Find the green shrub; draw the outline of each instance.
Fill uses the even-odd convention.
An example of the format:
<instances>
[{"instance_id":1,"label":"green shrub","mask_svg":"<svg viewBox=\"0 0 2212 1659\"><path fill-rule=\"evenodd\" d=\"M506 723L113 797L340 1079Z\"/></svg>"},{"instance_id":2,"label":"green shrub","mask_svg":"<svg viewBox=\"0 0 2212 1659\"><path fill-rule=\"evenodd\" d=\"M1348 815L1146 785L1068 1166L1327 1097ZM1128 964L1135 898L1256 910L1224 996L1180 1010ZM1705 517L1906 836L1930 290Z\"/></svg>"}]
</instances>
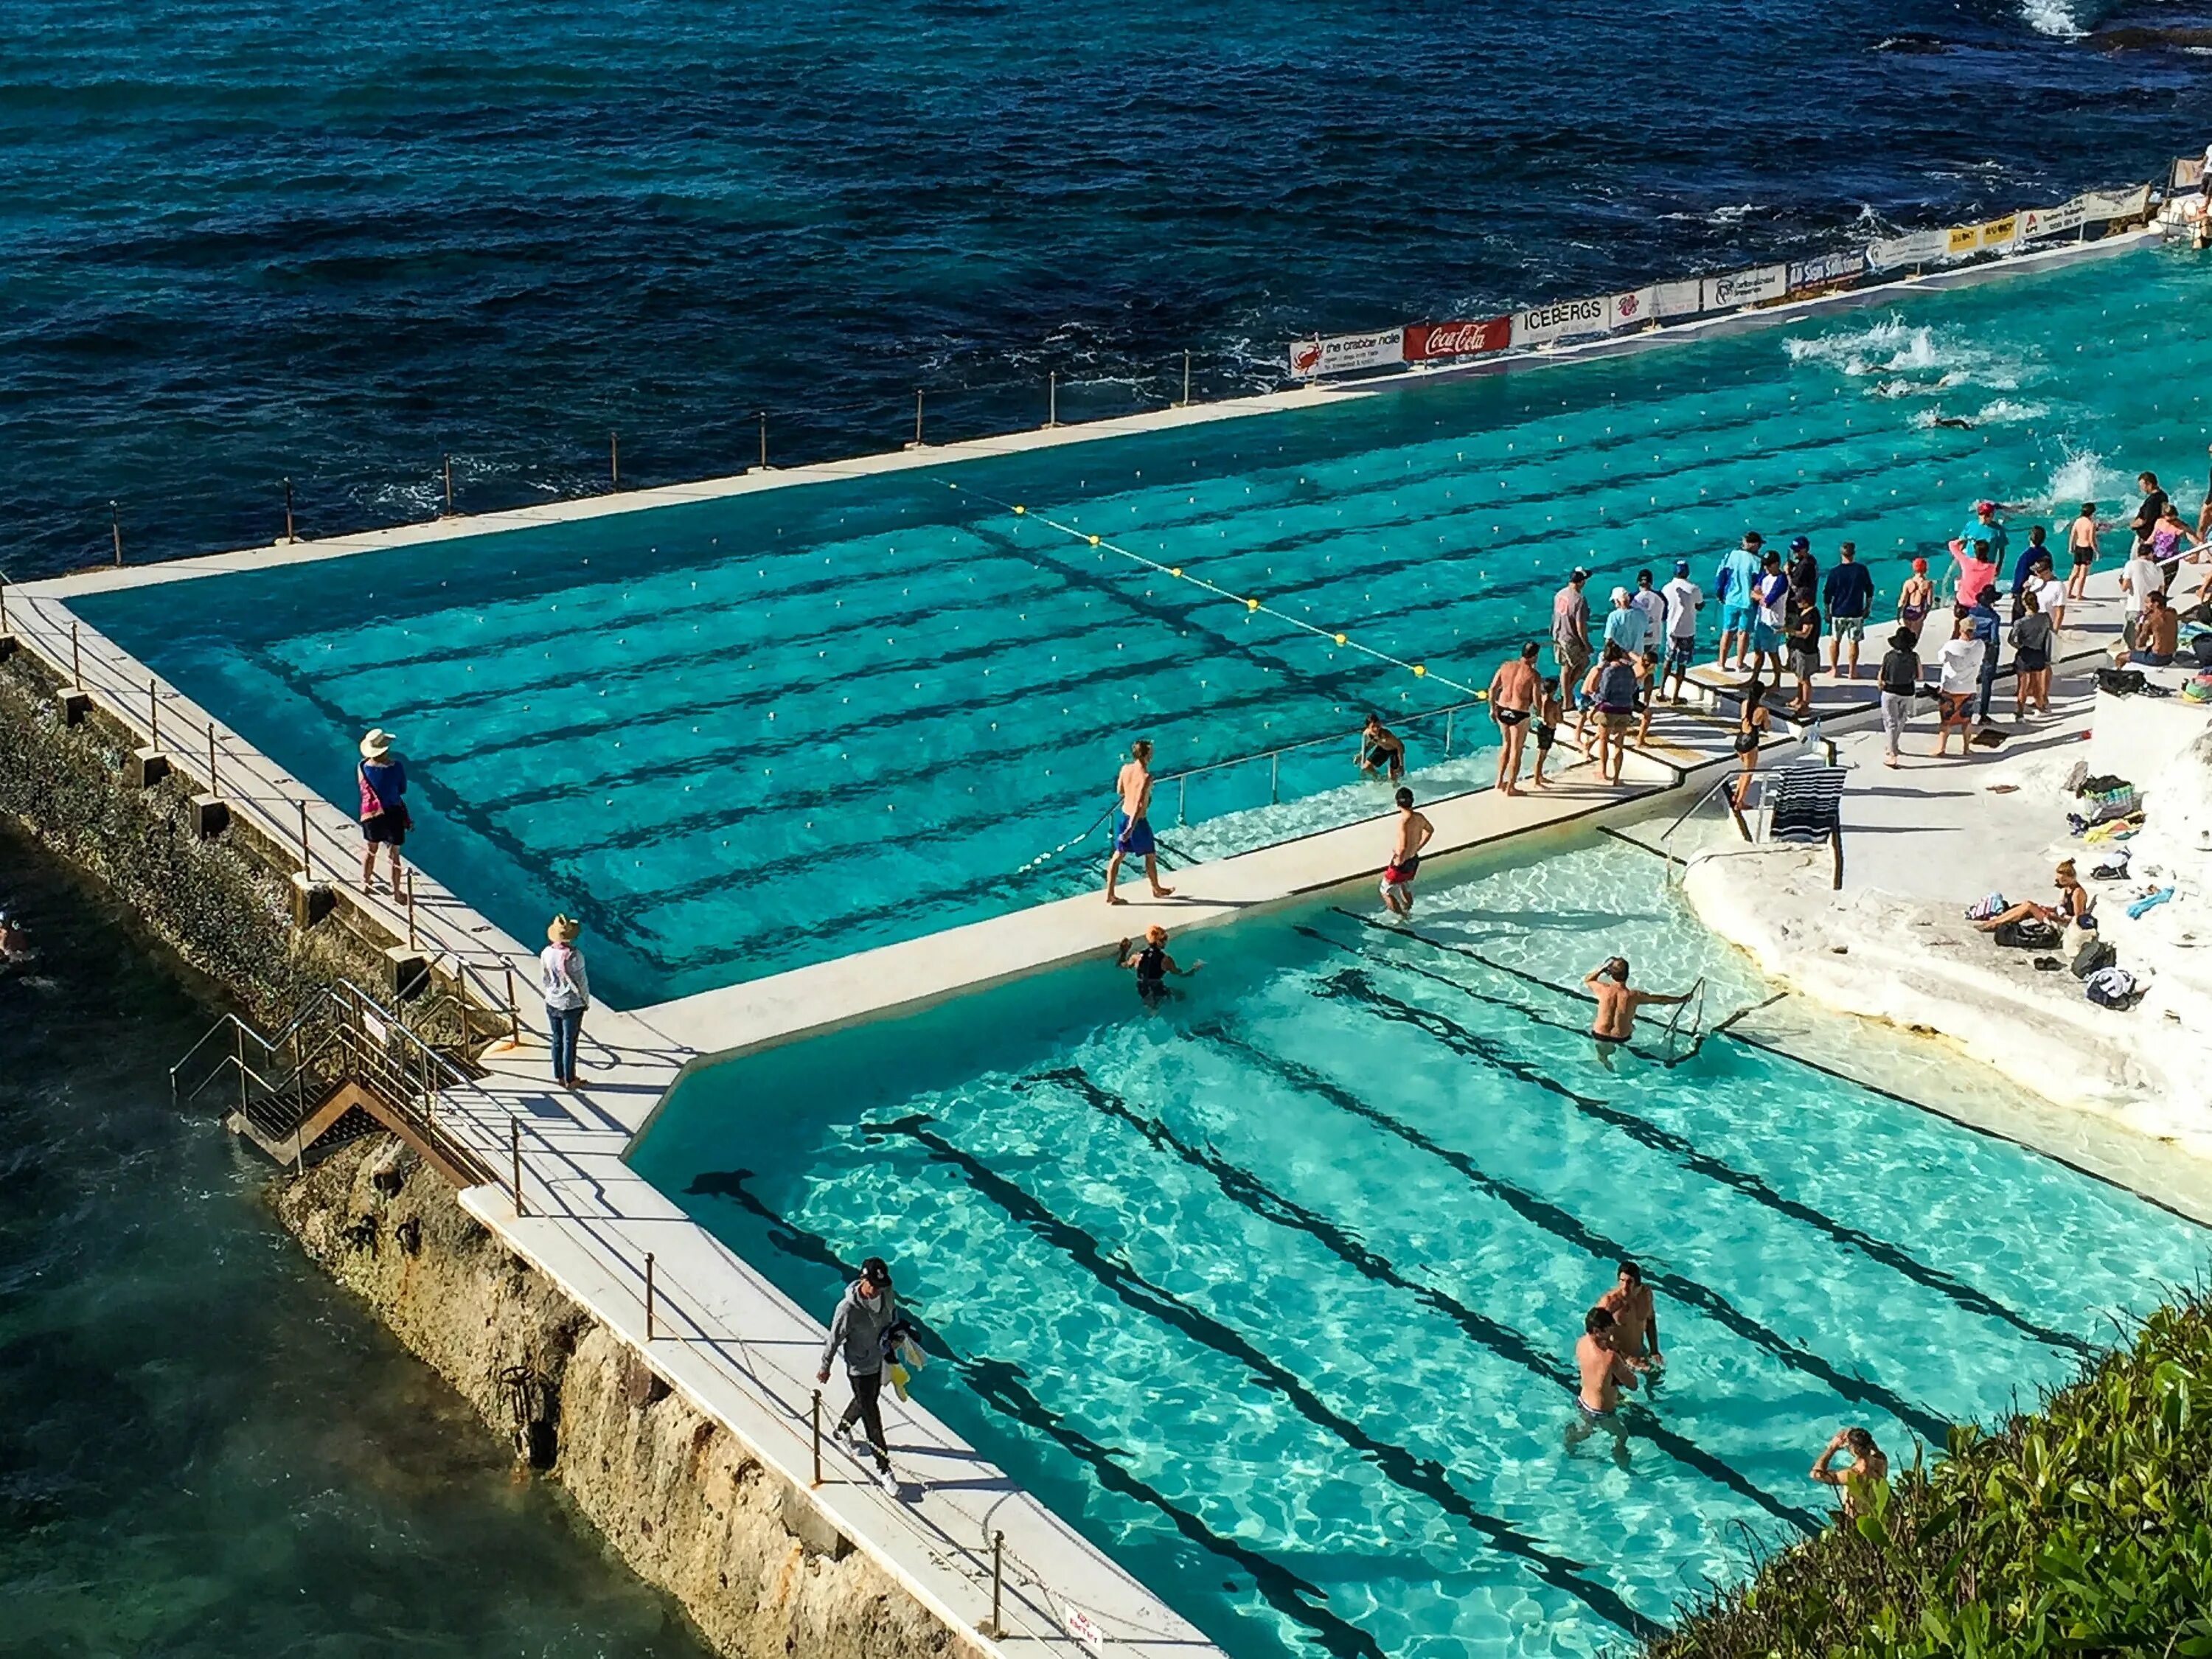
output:
<instances>
[{"instance_id":1,"label":"green shrub","mask_svg":"<svg viewBox=\"0 0 2212 1659\"><path fill-rule=\"evenodd\" d=\"M2200 1294L2149 1316L2130 1346L2106 1356L2077 1381L1993 1434L1954 1429L1947 1455L1904 1474L1868 1514L1767 1559L1749 1583L1695 1611L1644 1649L1648 1659L1874 1659L1875 1656L1966 1656L1969 1659L2121 1655L2212 1659L2212 1304Z\"/></svg>"}]
</instances>

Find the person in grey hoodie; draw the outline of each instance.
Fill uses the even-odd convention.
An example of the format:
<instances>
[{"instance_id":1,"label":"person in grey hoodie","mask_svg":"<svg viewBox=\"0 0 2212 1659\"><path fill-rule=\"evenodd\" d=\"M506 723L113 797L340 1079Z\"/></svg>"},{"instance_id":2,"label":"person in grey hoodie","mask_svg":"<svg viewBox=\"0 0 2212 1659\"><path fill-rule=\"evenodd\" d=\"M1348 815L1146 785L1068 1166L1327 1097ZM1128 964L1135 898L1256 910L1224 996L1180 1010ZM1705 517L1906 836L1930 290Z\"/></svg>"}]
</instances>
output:
<instances>
[{"instance_id":1,"label":"person in grey hoodie","mask_svg":"<svg viewBox=\"0 0 2212 1659\"><path fill-rule=\"evenodd\" d=\"M884 1334L896 1316L896 1303L888 1268L881 1259L871 1256L863 1262L860 1279L847 1289L835 1310L822 1356L817 1380L826 1383L830 1378L832 1360L842 1350L853 1396L836 1425L837 1434L848 1434L857 1419L863 1424L884 1485L895 1490L878 1400L885 1368Z\"/></svg>"}]
</instances>

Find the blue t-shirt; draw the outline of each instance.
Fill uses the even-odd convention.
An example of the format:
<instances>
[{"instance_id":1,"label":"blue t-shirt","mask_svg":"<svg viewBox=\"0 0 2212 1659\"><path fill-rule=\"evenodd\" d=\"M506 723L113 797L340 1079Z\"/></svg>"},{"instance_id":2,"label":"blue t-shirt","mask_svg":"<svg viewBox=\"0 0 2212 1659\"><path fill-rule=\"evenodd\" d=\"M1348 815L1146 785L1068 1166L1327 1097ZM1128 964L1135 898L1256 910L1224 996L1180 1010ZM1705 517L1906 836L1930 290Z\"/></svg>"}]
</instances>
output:
<instances>
[{"instance_id":1,"label":"blue t-shirt","mask_svg":"<svg viewBox=\"0 0 2212 1659\"><path fill-rule=\"evenodd\" d=\"M1869 612L1874 593L1873 578L1866 567L1855 562L1839 562L1826 574L1823 594L1828 613L1833 617L1863 618Z\"/></svg>"},{"instance_id":2,"label":"blue t-shirt","mask_svg":"<svg viewBox=\"0 0 2212 1659\"><path fill-rule=\"evenodd\" d=\"M1984 525L1977 516L1969 520L1960 538L1967 553L1972 555L1975 540L1987 542L1990 561L2001 567L2009 539L2002 525L1996 523Z\"/></svg>"},{"instance_id":3,"label":"blue t-shirt","mask_svg":"<svg viewBox=\"0 0 2212 1659\"><path fill-rule=\"evenodd\" d=\"M1608 613L1603 629L1604 643L1616 645L1632 653L1640 653L1648 627L1648 617L1632 603L1626 606L1617 608Z\"/></svg>"},{"instance_id":4,"label":"blue t-shirt","mask_svg":"<svg viewBox=\"0 0 2212 1659\"><path fill-rule=\"evenodd\" d=\"M2031 542L2026 545L2015 562L2013 572L2011 591L2015 595L2021 594L2027 585L2031 568L2038 557L2049 557L2048 545L2039 545Z\"/></svg>"},{"instance_id":5,"label":"blue t-shirt","mask_svg":"<svg viewBox=\"0 0 2212 1659\"><path fill-rule=\"evenodd\" d=\"M1727 605L1747 608L1752 605L1754 586L1760 571L1760 561L1747 550L1739 548L1724 555L1720 564L1715 596Z\"/></svg>"},{"instance_id":6,"label":"blue t-shirt","mask_svg":"<svg viewBox=\"0 0 2212 1659\"><path fill-rule=\"evenodd\" d=\"M404 763L396 757L384 762L363 762L361 774L382 811L388 811L399 804L404 793L406 783Z\"/></svg>"}]
</instances>

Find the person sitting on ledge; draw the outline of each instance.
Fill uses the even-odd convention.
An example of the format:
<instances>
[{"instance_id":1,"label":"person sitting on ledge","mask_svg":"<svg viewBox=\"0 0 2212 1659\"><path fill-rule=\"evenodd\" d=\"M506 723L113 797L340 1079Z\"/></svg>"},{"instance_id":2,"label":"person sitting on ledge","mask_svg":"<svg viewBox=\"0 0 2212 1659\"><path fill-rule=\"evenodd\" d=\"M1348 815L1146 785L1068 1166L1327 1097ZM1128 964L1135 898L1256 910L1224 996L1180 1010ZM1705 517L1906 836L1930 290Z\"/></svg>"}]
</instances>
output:
<instances>
[{"instance_id":1,"label":"person sitting on ledge","mask_svg":"<svg viewBox=\"0 0 2212 1659\"><path fill-rule=\"evenodd\" d=\"M2137 625L2137 648L2129 653L2128 661L2137 665L2156 666L2170 665L2179 647L2179 614L2163 593L2154 589L2143 594L2142 609Z\"/></svg>"},{"instance_id":2,"label":"person sitting on ledge","mask_svg":"<svg viewBox=\"0 0 2212 1659\"><path fill-rule=\"evenodd\" d=\"M1980 931L1993 933L2004 925L2033 919L2060 927L2088 915L2094 908L2094 898L2078 880L2075 862L2069 858L2057 864L2053 876L2059 899L2054 907L2026 901L2014 903L1998 914L1975 924Z\"/></svg>"},{"instance_id":3,"label":"person sitting on ledge","mask_svg":"<svg viewBox=\"0 0 2212 1659\"><path fill-rule=\"evenodd\" d=\"M1853 1518L1871 1510L1871 1488L1888 1484L1888 1460L1867 1428L1853 1427L1837 1431L1809 1472L1811 1480L1841 1489L1843 1514ZM1837 1455L1848 1449L1853 1461L1850 1468L1841 1471L1832 1466Z\"/></svg>"}]
</instances>

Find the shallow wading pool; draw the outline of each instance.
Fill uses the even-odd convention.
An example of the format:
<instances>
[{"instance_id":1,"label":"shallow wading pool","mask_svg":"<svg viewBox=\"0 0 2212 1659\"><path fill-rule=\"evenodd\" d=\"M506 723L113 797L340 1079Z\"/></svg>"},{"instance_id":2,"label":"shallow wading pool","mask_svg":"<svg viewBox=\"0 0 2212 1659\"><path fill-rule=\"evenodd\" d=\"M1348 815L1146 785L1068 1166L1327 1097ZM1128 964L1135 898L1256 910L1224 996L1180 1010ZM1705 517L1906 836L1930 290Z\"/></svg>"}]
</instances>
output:
<instances>
[{"instance_id":1,"label":"shallow wading pool","mask_svg":"<svg viewBox=\"0 0 2212 1659\"><path fill-rule=\"evenodd\" d=\"M1173 857L1200 858L1388 810L1384 793L1352 775L1351 733L1370 707L1407 726L1417 787L1429 795L1482 781L1487 720L1437 716L1522 638L1547 631L1550 595L1575 563L1591 565L1600 608L1613 581L1692 556L1701 581L1746 526L1811 535L1825 562L1851 536L1891 595L1912 551L1937 553L1978 495L2062 502L2118 492L2138 464L2196 473L2207 344L2162 321L2195 313L2206 278L2185 255L2146 251L1620 359L1431 385L1335 405L92 597L85 617L349 811L355 741L372 724L395 730L412 767L423 866L515 936L532 939L556 908L585 918L599 990L620 1006L653 1003L1061 896L1093 881L1103 836L1034 862L1095 822L1129 737L1149 732L1167 772L1336 736L1343 740L1200 775L1156 812ZM1431 671L1423 679L1090 545L1095 534Z\"/></svg>"},{"instance_id":2,"label":"shallow wading pool","mask_svg":"<svg viewBox=\"0 0 2212 1659\"><path fill-rule=\"evenodd\" d=\"M1176 940L1206 965L1158 1015L1103 965L1061 972L700 1072L677 1090L634 1154L636 1166L802 1304L827 1316L850 1263L881 1253L933 1334L934 1361L915 1384L925 1403L1238 1656L1591 1653L1744 1567L1748 1549L1817 1523L1826 1495L1806 1470L1837 1426L1863 1422L1893 1455L2065 1379L2122 1313L2199 1273L2207 1233L2116 1187L1711 1029L1771 993L1677 908L1652 856L1591 836L1550 856L1432 878L1410 929L1381 926L1366 896ZM1573 1339L1622 1255L1641 1260L1655 1283L1670 1370L1624 1439L1567 1443ZM1705 985L1678 1030L1648 1018L1632 1053L1598 1055L1571 984L1614 949L1650 987Z\"/></svg>"}]
</instances>

